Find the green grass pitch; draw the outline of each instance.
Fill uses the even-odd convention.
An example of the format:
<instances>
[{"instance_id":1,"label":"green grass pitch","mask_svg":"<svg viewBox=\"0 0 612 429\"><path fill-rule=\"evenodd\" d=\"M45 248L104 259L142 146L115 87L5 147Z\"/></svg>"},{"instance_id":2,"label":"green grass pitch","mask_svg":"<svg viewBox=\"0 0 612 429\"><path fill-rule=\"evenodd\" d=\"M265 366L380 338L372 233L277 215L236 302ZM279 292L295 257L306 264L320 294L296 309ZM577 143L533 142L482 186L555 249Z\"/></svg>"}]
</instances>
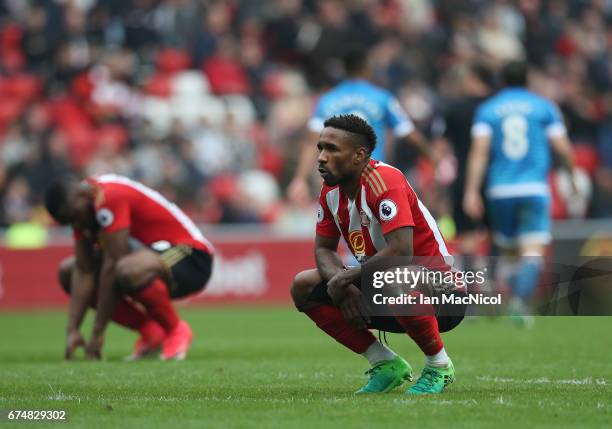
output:
<instances>
[{"instance_id":1,"label":"green grass pitch","mask_svg":"<svg viewBox=\"0 0 612 429\"><path fill-rule=\"evenodd\" d=\"M304 316L288 308L232 308L181 309L182 314L193 326L196 338L188 359L183 362L162 362L155 360L128 363L120 361L131 349L135 334L114 327L108 332L104 362L62 362L66 314L59 312L0 314L0 409L66 409L70 415L68 423L14 423L0 422L0 426L13 427L153 428L170 427L183 429L209 427L238 428L361 428L519 428L612 427L612 365L610 359L612 348L611 320L603 318L539 318L533 330L518 329L505 319L480 319L460 325L457 329L443 336L457 371L457 381L442 395L413 398L403 394L405 387L383 395L356 397L351 394L365 382L366 360L346 350L324 335ZM391 347L408 359L419 373L423 363L422 357L414 344L402 335L390 335Z\"/></svg>"}]
</instances>

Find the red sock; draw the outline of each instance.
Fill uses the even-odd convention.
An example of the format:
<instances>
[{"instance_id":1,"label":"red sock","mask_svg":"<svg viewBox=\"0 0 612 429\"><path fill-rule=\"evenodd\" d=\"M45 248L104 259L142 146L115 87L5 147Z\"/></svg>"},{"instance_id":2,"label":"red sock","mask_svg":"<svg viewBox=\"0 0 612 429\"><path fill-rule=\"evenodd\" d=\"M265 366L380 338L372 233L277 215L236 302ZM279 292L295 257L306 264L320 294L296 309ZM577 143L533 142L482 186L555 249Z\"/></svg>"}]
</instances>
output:
<instances>
[{"instance_id":1,"label":"red sock","mask_svg":"<svg viewBox=\"0 0 612 429\"><path fill-rule=\"evenodd\" d=\"M424 354L429 356L437 354L443 347L443 343L440 336L438 325L433 306L430 304L413 304L409 308L399 305L389 305L396 319L406 332L420 348ZM418 297L421 293L417 291L412 294Z\"/></svg>"},{"instance_id":2,"label":"red sock","mask_svg":"<svg viewBox=\"0 0 612 429\"><path fill-rule=\"evenodd\" d=\"M415 342L423 352L424 354L429 356L437 354L443 347L443 343L440 336L436 317L430 315L428 316L395 316L396 319L406 332Z\"/></svg>"},{"instance_id":3,"label":"red sock","mask_svg":"<svg viewBox=\"0 0 612 429\"><path fill-rule=\"evenodd\" d=\"M364 352L376 339L370 331L366 329L359 329L349 324L337 307L323 304L307 310L306 309L305 314L316 323L318 327L341 344L355 352L360 354Z\"/></svg>"},{"instance_id":4,"label":"red sock","mask_svg":"<svg viewBox=\"0 0 612 429\"><path fill-rule=\"evenodd\" d=\"M163 327L166 332L170 332L179 322L179 318L173 306L166 286L161 279L156 278L147 286L138 292L131 294L133 298L144 306L150 316Z\"/></svg>"},{"instance_id":5,"label":"red sock","mask_svg":"<svg viewBox=\"0 0 612 429\"><path fill-rule=\"evenodd\" d=\"M144 323L149 320L146 313L133 303L122 297L119 301L112 316L113 321L122 326L132 330L139 330Z\"/></svg>"},{"instance_id":6,"label":"red sock","mask_svg":"<svg viewBox=\"0 0 612 429\"><path fill-rule=\"evenodd\" d=\"M119 300L111 318L114 322L128 329L138 331L145 322L149 319L146 313L133 303L124 297L119 299ZM97 302L97 297L95 294L90 305L95 310Z\"/></svg>"}]
</instances>

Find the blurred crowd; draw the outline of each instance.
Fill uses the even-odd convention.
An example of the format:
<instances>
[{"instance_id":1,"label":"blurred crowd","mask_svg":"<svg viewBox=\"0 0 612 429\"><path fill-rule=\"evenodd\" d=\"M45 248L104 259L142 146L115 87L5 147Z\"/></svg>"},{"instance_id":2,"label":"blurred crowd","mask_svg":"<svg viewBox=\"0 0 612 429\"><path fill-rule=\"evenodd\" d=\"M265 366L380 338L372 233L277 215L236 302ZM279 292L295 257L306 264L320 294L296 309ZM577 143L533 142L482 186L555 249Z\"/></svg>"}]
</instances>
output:
<instances>
[{"instance_id":1,"label":"blurred crowd","mask_svg":"<svg viewBox=\"0 0 612 429\"><path fill-rule=\"evenodd\" d=\"M436 172L417 160L398 157L397 164L408 171L419 189L427 191L427 203L439 218L449 214L449 189L457 162L452 143L444 139L444 111L448 101L464 96L463 69L477 64L493 74L509 59L527 59L532 66L532 87L560 105L576 150L576 160L589 180L592 197L582 215L597 217L612 216L612 0L558 0L323 0L0 0L0 227L31 220L47 222L40 203L46 185L56 177L69 174L81 176L112 172L127 175L155 188L180 205L198 222L217 223L263 222L292 225L293 219L311 209L291 207L284 196L302 143L310 138L305 125L319 95L344 78L341 56L356 43L367 48L374 82L393 91L415 123L444 157ZM569 215L560 204L556 217ZM318 185L313 179L313 197Z\"/></svg>"}]
</instances>

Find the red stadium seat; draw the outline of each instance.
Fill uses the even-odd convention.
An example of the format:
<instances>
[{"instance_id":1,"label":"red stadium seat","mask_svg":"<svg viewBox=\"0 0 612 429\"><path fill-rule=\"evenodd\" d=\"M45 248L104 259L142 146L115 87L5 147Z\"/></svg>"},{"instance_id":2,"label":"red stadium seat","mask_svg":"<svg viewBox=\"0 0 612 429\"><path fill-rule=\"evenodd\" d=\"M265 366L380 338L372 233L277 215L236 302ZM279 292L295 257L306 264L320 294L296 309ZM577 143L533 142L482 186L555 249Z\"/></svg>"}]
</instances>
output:
<instances>
[{"instance_id":1,"label":"red stadium seat","mask_svg":"<svg viewBox=\"0 0 612 429\"><path fill-rule=\"evenodd\" d=\"M91 79L89 72L83 72L74 78L71 89L73 94L81 99L86 100L90 99L92 92L94 88L94 84Z\"/></svg>"},{"instance_id":2,"label":"red stadium seat","mask_svg":"<svg viewBox=\"0 0 612 429\"><path fill-rule=\"evenodd\" d=\"M35 99L40 94L42 87L42 83L40 79L35 76L27 74L20 74L20 75L9 77L5 83L5 94L9 97L13 97L25 102L29 102Z\"/></svg>"},{"instance_id":3,"label":"red stadium seat","mask_svg":"<svg viewBox=\"0 0 612 429\"><path fill-rule=\"evenodd\" d=\"M93 126L91 118L86 111L78 101L72 97L60 97L62 98L55 99L52 104L52 112L54 121L62 128L67 129L75 126L84 127L89 127Z\"/></svg>"},{"instance_id":4,"label":"red stadium seat","mask_svg":"<svg viewBox=\"0 0 612 429\"><path fill-rule=\"evenodd\" d=\"M25 58L23 54L20 50L16 49L8 49L0 52L0 62L4 70L12 72L17 72L23 69L25 62Z\"/></svg>"},{"instance_id":5,"label":"red stadium seat","mask_svg":"<svg viewBox=\"0 0 612 429\"><path fill-rule=\"evenodd\" d=\"M156 59L156 63L157 69L163 73L170 74L189 68L191 64L191 59L187 52L174 48L163 48L158 51Z\"/></svg>"},{"instance_id":6,"label":"red stadium seat","mask_svg":"<svg viewBox=\"0 0 612 429\"><path fill-rule=\"evenodd\" d=\"M93 128L77 124L64 129L67 138L70 146L70 154L73 162L77 168L82 168L87 162L91 156L97 149L97 145L96 134Z\"/></svg>"},{"instance_id":7,"label":"red stadium seat","mask_svg":"<svg viewBox=\"0 0 612 429\"><path fill-rule=\"evenodd\" d=\"M14 121L24 112L26 105L24 101L19 99L13 98L4 98L0 104L0 123L6 125Z\"/></svg>"},{"instance_id":8,"label":"red stadium seat","mask_svg":"<svg viewBox=\"0 0 612 429\"><path fill-rule=\"evenodd\" d=\"M263 223L272 223L279 219L280 215L283 213L284 207L283 202L278 202L267 207L261 214L260 212L261 219Z\"/></svg>"},{"instance_id":9,"label":"red stadium seat","mask_svg":"<svg viewBox=\"0 0 612 429\"><path fill-rule=\"evenodd\" d=\"M263 84L263 88L265 95L269 98L273 100L277 99L283 96L285 92L283 82L283 77L282 73L273 73L268 74L265 78Z\"/></svg>"},{"instance_id":10,"label":"red stadium seat","mask_svg":"<svg viewBox=\"0 0 612 429\"><path fill-rule=\"evenodd\" d=\"M108 144L108 143L112 144L115 151L121 150L122 148L126 146L129 140L128 134L126 129L120 125L108 124L110 125L105 125L100 128L95 132L96 140L98 146L104 143Z\"/></svg>"},{"instance_id":11,"label":"red stadium seat","mask_svg":"<svg viewBox=\"0 0 612 429\"><path fill-rule=\"evenodd\" d=\"M209 189L218 200L223 201L228 201L235 197L238 191L238 187L237 182L235 177L228 175L222 175L214 178L209 182L208 187Z\"/></svg>"},{"instance_id":12,"label":"red stadium seat","mask_svg":"<svg viewBox=\"0 0 612 429\"><path fill-rule=\"evenodd\" d=\"M283 168L284 162L279 150L275 148L268 144L260 145L258 149L258 168L268 172L277 178L280 178Z\"/></svg>"},{"instance_id":13,"label":"red stadium seat","mask_svg":"<svg viewBox=\"0 0 612 429\"><path fill-rule=\"evenodd\" d=\"M238 62L227 59L220 56L215 56L205 62L203 69L209 80L212 92L217 95L230 94L249 94L251 90L247 76L243 68Z\"/></svg>"},{"instance_id":14,"label":"red stadium seat","mask_svg":"<svg viewBox=\"0 0 612 429\"><path fill-rule=\"evenodd\" d=\"M548 181L550 186L551 194L551 209L550 207L551 214L552 219L565 219L567 216L567 211L565 205L565 203L561 197L556 186L555 173L553 172L549 174Z\"/></svg>"},{"instance_id":15,"label":"red stadium seat","mask_svg":"<svg viewBox=\"0 0 612 429\"><path fill-rule=\"evenodd\" d=\"M576 44L572 38L568 35L563 35L556 41L555 45L555 49L557 53L564 57L569 57L573 55L576 50Z\"/></svg>"},{"instance_id":16,"label":"red stadium seat","mask_svg":"<svg viewBox=\"0 0 612 429\"><path fill-rule=\"evenodd\" d=\"M589 175L593 176L595 172L599 166L599 159L598 154L596 150L592 145L584 144L574 144L573 147L574 160L576 165L577 166L581 167L587 171Z\"/></svg>"},{"instance_id":17,"label":"red stadium seat","mask_svg":"<svg viewBox=\"0 0 612 429\"><path fill-rule=\"evenodd\" d=\"M274 146L269 143L269 136L265 128L261 124L255 123L249 128L249 138L255 146L257 151L257 164L260 169L268 172L278 178L281 176L284 162L281 152Z\"/></svg>"},{"instance_id":18,"label":"red stadium seat","mask_svg":"<svg viewBox=\"0 0 612 429\"><path fill-rule=\"evenodd\" d=\"M0 48L2 51L11 50L19 50L21 42L22 36L22 30L19 25L15 24L7 24L0 32Z\"/></svg>"},{"instance_id":19,"label":"red stadium seat","mask_svg":"<svg viewBox=\"0 0 612 429\"><path fill-rule=\"evenodd\" d=\"M149 78L145 83L143 88L145 92L150 95L163 98L169 98L172 94L172 88L171 83L172 75L164 73L156 73Z\"/></svg>"}]
</instances>

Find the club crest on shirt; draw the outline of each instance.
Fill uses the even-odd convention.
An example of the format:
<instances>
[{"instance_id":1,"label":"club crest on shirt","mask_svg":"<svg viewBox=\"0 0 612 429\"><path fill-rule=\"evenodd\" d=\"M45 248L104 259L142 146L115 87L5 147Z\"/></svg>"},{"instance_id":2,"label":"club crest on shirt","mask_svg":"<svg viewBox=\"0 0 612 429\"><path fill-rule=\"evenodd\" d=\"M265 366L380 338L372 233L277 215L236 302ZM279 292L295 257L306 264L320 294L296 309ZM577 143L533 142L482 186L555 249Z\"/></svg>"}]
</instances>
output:
<instances>
[{"instance_id":1,"label":"club crest on shirt","mask_svg":"<svg viewBox=\"0 0 612 429\"><path fill-rule=\"evenodd\" d=\"M359 214L360 214L361 224L364 227L369 228L370 224L370 220L366 213L362 210L361 210Z\"/></svg>"},{"instance_id":2,"label":"club crest on shirt","mask_svg":"<svg viewBox=\"0 0 612 429\"><path fill-rule=\"evenodd\" d=\"M389 221L393 219L397 214L398 210L396 205L391 199L386 199L380 202L379 209L379 216L381 220L385 221Z\"/></svg>"},{"instance_id":3,"label":"club crest on shirt","mask_svg":"<svg viewBox=\"0 0 612 429\"><path fill-rule=\"evenodd\" d=\"M110 210L106 208L102 208L96 212L96 219L99 225L104 228L109 226L113 223L114 219L114 215L113 214Z\"/></svg>"}]
</instances>

